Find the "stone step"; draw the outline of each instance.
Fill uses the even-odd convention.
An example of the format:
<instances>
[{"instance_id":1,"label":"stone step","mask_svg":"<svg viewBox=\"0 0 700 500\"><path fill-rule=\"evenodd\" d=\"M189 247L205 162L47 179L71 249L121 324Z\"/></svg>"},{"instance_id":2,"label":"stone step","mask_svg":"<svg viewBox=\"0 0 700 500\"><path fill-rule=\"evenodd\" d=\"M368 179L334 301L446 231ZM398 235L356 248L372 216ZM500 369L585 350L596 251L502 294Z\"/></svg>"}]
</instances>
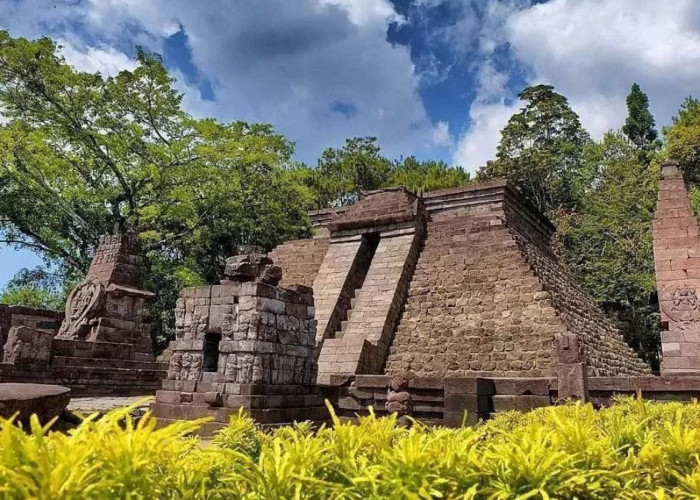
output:
<instances>
[{"instance_id":1,"label":"stone step","mask_svg":"<svg viewBox=\"0 0 700 500\"><path fill-rule=\"evenodd\" d=\"M105 369L130 370L167 370L167 364L151 361L116 359L94 358L78 358L67 356L53 356L51 365L57 367L96 368Z\"/></svg>"}]
</instances>

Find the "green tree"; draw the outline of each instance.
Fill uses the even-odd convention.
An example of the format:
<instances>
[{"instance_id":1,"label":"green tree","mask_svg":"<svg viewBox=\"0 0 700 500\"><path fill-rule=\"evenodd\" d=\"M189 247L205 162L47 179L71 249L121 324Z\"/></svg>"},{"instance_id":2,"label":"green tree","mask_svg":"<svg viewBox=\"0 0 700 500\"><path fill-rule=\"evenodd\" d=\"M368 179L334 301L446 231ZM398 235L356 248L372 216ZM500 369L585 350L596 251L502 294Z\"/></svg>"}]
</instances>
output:
<instances>
[{"instance_id":1,"label":"green tree","mask_svg":"<svg viewBox=\"0 0 700 500\"><path fill-rule=\"evenodd\" d=\"M85 273L100 234L119 230L139 234L148 257L150 278L156 283L171 283L169 290L154 288L155 293L172 295L181 286L197 280L214 281L220 277L224 260L243 244L254 244L269 248L284 239L309 234L306 209L312 198L308 188L294 182L289 172L293 145L267 125L194 119L181 109L182 96L173 89L173 82L158 57L138 51L138 67L110 78L76 71L58 54L56 45L49 39L30 41L0 32L0 108L7 122L0 127L0 243L32 249L50 261L62 263L70 279ZM158 272L175 274L155 276Z\"/></svg>"},{"instance_id":2,"label":"green tree","mask_svg":"<svg viewBox=\"0 0 700 500\"><path fill-rule=\"evenodd\" d=\"M58 310L62 310L69 290L65 279L60 269L52 272L41 266L34 269L23 268L7 284L0 295L0 303L12 305Z\"/></svg>"},{"instance_id":3,"label":"green tree","mask_svg":"<svg viewBox=\"0 0 700 500\"><path fill-rule=\"evenodd\" d=\"M652 151L658 149L659 143L657 139L658 133L654 128L655 124L653 116L649 110L649 101L647 95L642 91L637 83L634 83L626 99L628 114L625 123L622 128L622 131L642 152L646 161L649 161L648 154Z\"/></svg>"},{"instance_id":4,"label":"green tree","mask_svg":"<svg viewBox=\"0 0 700 500\"><path fill-rule=\"evenodd\" d=\"M542 213L557 208L574 208L579 205L583 193L590 180L590 174L584 170L582 159L583 148L590 142L589 134L582 128L578 116L569 106L565 97L555 92L551 85L538 85L524 89L518 97L527 104L512 116L502 131L496 158L478 171L477 178L482 180L497 177L507 177Z\"/></svg>"},{"instance_id":5,"label":"green tree","mask_svg":"<svg viewBox=\"0 0 700 500\"><path fill-rule=\"evenodd\" d=\"M659 339L658 316L658 304L656 300L652 240L652 223L656 200L658 169L651 169L639 159L637 146L620 133L611 133L605 135L601 142L589 144L585 149L584 160L589 170L597 173L595 182L583 201L578 212L559 210L550 213L557 227L555 238L555 248L560 259L585 287L600 306L616 320L628 343L658 368L657 352Z\"/></svg>"},{"instance_id":6,"label":"green tree","mask_svg":"<svg viewBox=\"0 0 700 500\"><path fill-rule=\"evenodd\" d=\"M663 156L678 160L689 182L696 185L700 182L700 101L689 96L682 104L677 115L672 120L672 126L664 127L663 132L665 141Z\"/></svg>"},{"instance_id":7,"label":"green tree","mask_svg":"<svg viewBox=\"0 0 700 500\"><path fill-rule=\"evenodd\" d=\"M316 204L319 208L352 204L356 202L361 192L377 189L385 186L389 179L391 168L391 162L380 154L380 150L375 137L355 137L347 139L345 145L341 148L329 148L323 151L322 156L318 161L313 182L313 188L317 194Z\"/></svg>"},{"instance_id":8,"label":"green tree","mask_svg":"<svg viewBox=\"0 0 700 500\"><path fill-rule=\"evenodd\" d=\"M460 167L452 167L441 161L418 161L414 156L410 156L394 162L387 184L391 186L395 186L402 185L411 190L415 191L419 190L428 191L460 186L470 182L470 175Z\"/></svg>"}]
</instances>

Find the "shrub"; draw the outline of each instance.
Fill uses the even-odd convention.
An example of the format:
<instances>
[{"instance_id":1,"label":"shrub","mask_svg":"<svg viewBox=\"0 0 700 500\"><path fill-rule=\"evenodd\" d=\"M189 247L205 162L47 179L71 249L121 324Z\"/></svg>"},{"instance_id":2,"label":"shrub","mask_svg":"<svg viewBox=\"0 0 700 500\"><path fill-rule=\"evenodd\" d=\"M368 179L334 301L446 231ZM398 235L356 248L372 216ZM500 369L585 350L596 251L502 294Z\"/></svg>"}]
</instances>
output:
<instances>
[{"instance_id":1,"label":"shrub","mask_svg":"<svg viewBox=\"0 0 700 500\"><path fill-rule=\"evenodd\" d=\"M7 498L65 499L154 498L334 498L341 499L394 498L426 499L433 498L496 499L519 498L696 498L700 493L700 404L658 403L623 397L610 407L596 412L590 405L575 404L537 409L528 413L508 412L480 425L455 429L424 426L416 422L409 428L398 426L394 417L367 416L354 423L342 423L334 417L334 425L314 430L307 422L263 432L241 411L207 446L191 435L204 420L177 423L158 430L150 414L135 423L129 418L129 408L111 412L103 418L89 417L67 434L49 431L33 421L28 433L5 421L0 421L0 497Z\"/></svg>"}]
</instances>

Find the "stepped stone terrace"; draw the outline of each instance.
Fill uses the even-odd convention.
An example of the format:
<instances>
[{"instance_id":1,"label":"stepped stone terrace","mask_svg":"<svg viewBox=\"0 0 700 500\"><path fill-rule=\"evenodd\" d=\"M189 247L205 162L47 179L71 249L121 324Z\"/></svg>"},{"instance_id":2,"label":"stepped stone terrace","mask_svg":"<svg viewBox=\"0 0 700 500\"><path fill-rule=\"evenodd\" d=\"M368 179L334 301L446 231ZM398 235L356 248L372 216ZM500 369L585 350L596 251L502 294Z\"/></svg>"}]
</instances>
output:
<instances>
[{"instance_id":1,"label":"stepped stone terrace","mask_svg":"<svg viewBox=\"0 0 700 500\"><path fill-rule=\"evenodd\" d=\"M313 287L316 307L319 385L331 385L344 377L365 374L411 375L421 377L497 376L502 377L548 377L557 374L556 337L569 332L578 336L585 348L588 376L639 375L650 373L649 368L626 344L618 330L558 263L549 246L554 227L503 180L418 195L402 188L369 192L354 206L311 213L317 234L314 239L289 241L273 250L271 256L283 271L283 283L295 282Z\"/></svg>"}]
</instances>

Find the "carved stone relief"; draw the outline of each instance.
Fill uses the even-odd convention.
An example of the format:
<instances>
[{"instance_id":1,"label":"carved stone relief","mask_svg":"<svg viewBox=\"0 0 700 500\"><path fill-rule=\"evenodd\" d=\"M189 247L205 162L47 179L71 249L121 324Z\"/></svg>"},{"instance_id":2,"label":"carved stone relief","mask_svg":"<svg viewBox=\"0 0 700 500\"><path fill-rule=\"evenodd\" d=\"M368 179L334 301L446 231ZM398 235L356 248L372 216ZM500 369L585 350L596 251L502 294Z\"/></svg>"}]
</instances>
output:
<instances>
[{"instance_id":1,"label":"carved stone relief","mask_svg":"<svg viewBox=\"0 0 700 500\"><path fill-rule=\"evenodd\" d=\"M661 309L672 321L679 322L691 322L700 321L700 303L698 299L698 290L700 287L700 283L692 280L685 280L671 285L663 290L660 300Z\"/></svg>"},{"instance_id":2,"label":"carved stone relief","mask_svg":"<svg viewBox=\"0 0 700 500\"><path fill-rule=\"evenodd\" d=\"M104 303L105 293L104 286L96 280L88 280L76 287L70 294L67 301L65 311L65 318L56 336L61 339L82 339L86 338L90 327L90 321L98 315L101 310Z\"/></svg>"}]
</instances>

